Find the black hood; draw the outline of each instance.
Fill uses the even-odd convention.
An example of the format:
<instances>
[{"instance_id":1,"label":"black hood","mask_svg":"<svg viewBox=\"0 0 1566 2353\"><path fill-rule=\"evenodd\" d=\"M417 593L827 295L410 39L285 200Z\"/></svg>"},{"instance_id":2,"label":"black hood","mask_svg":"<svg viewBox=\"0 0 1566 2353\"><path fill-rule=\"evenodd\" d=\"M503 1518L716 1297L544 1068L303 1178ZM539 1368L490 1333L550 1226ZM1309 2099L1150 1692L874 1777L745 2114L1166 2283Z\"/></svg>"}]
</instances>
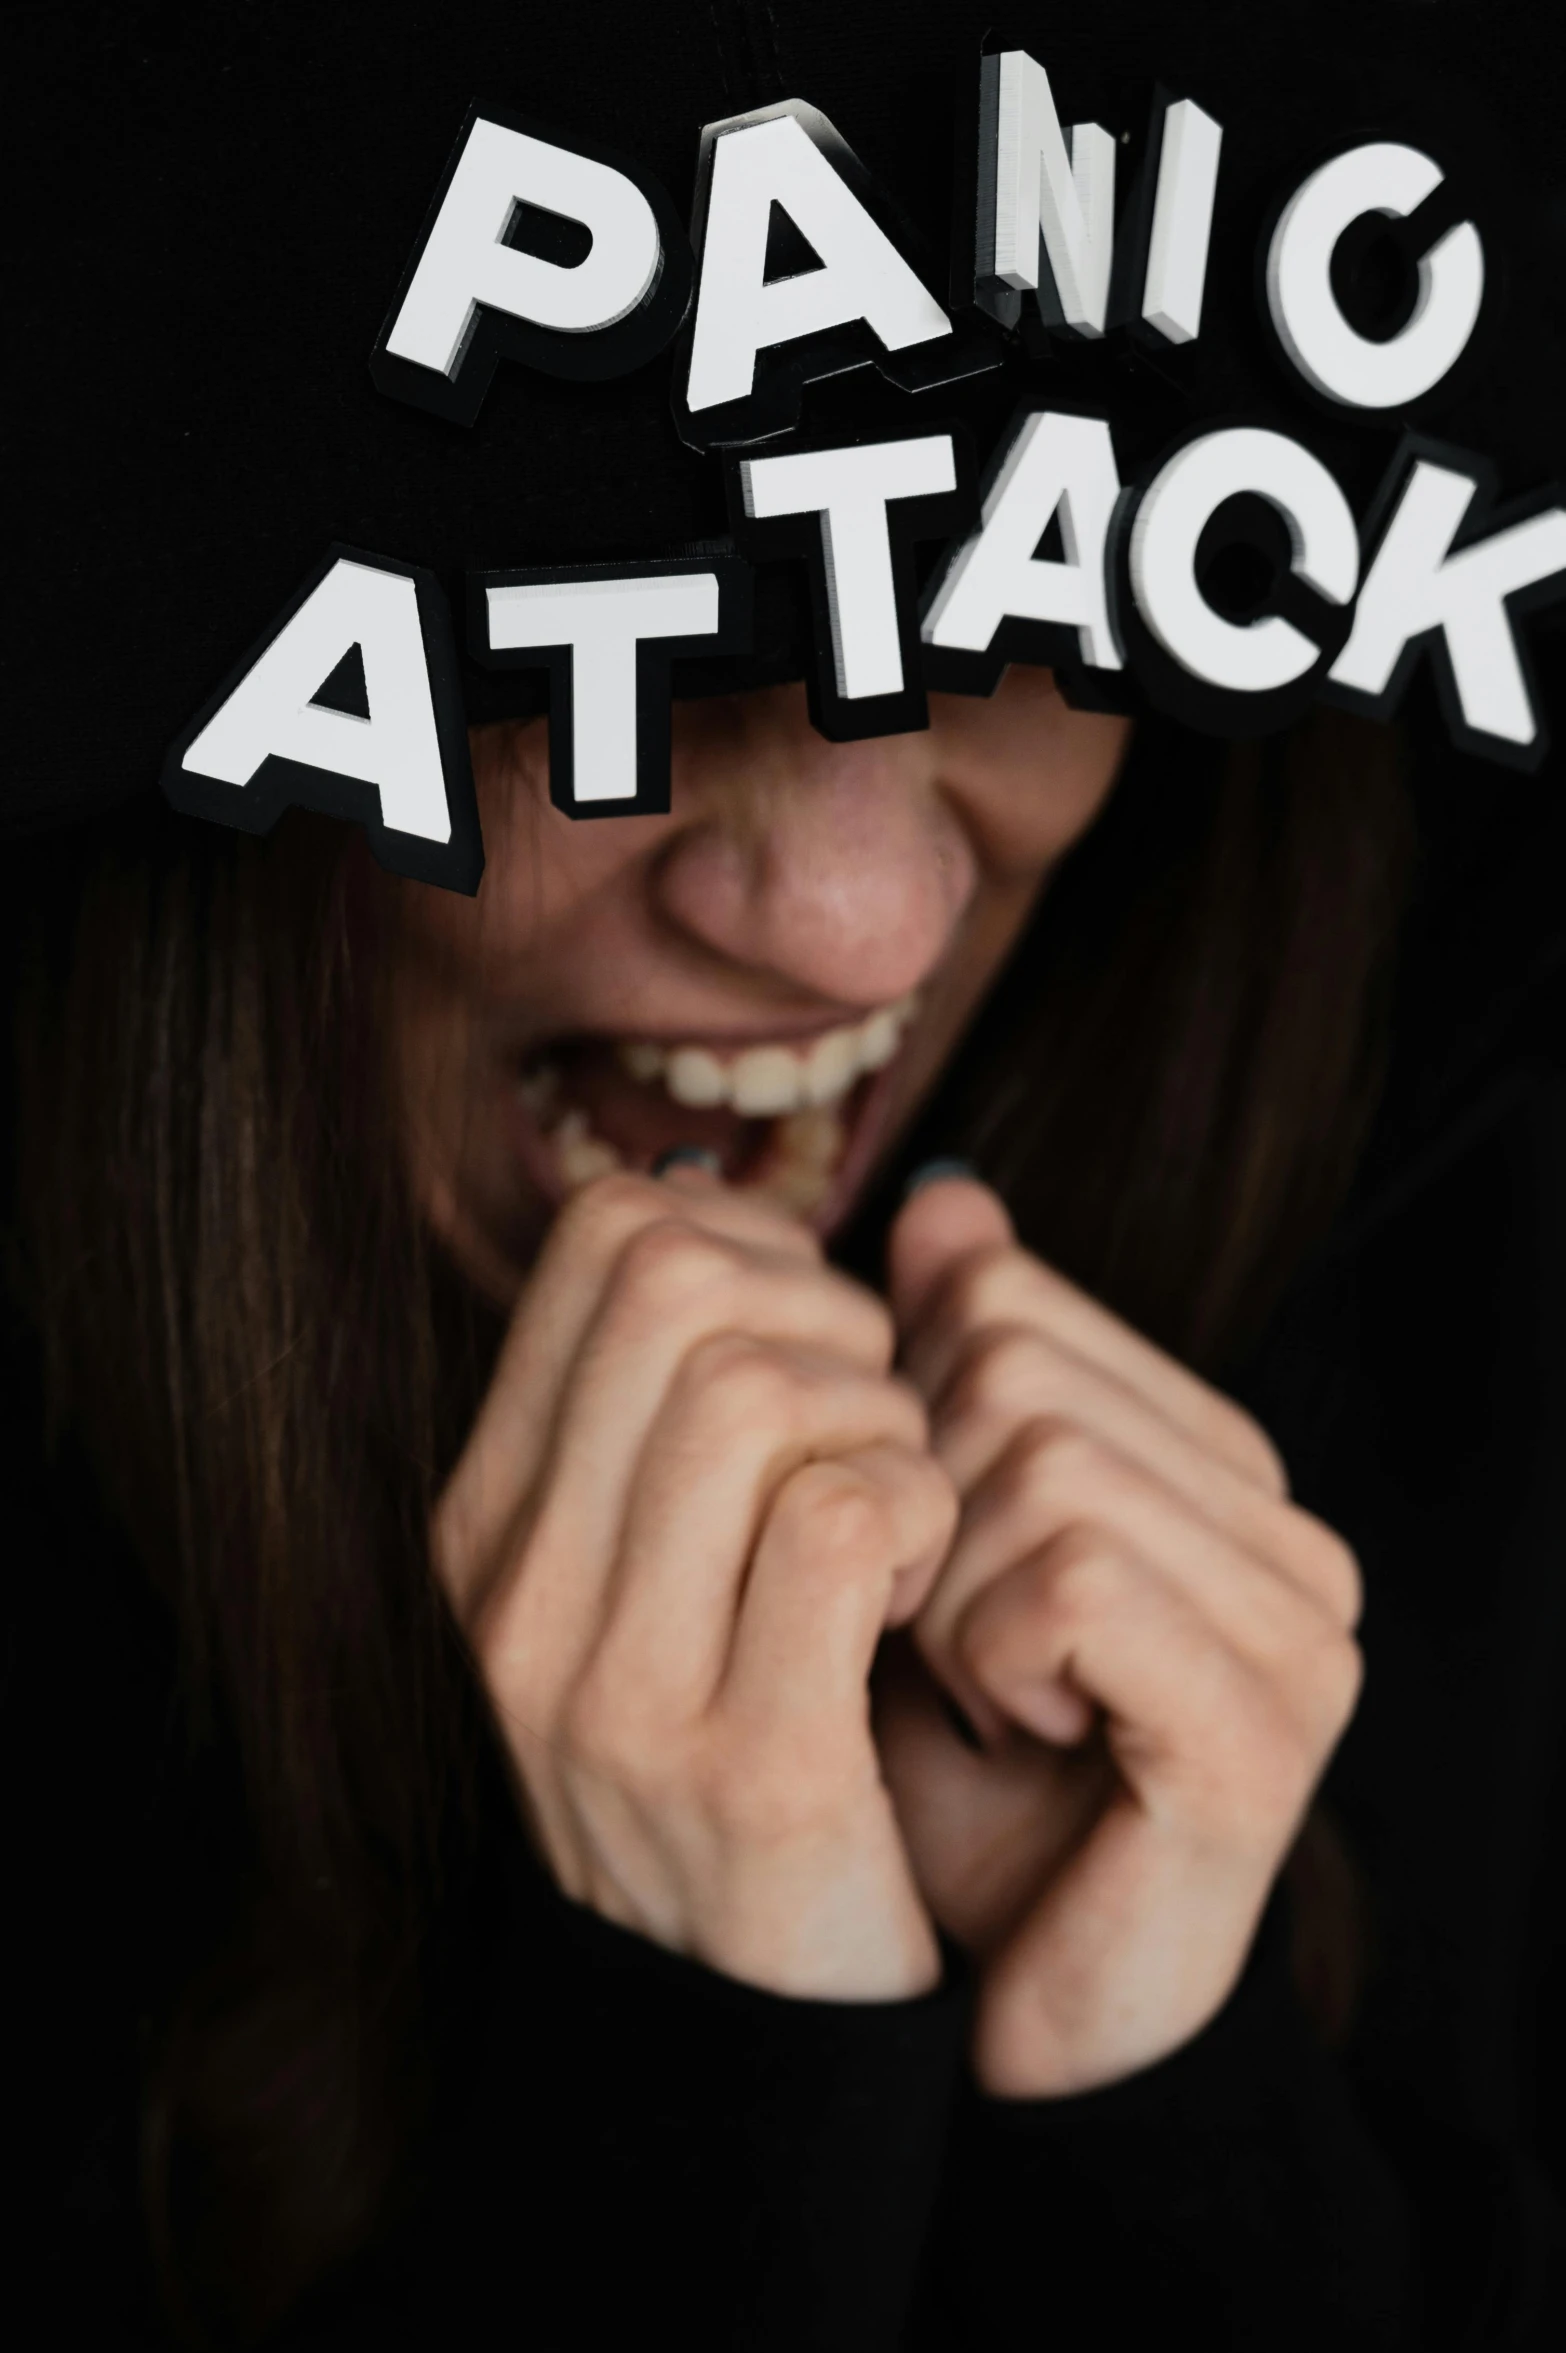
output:
<instances>
[{"instance_id":1,"label":"black hood","mask_svg":"<svg viewBox=\"0 0 1566 2353\"><path fill-rule=\"evenodd\" d=\"M1185 10L1127 0L1083 10L1022 4L997 24L988 1L717 0L653 9L589 0L564 8L449 0L443 5L161 5L13 9L5 37L14 216L12 523L22 549L6 642L7 823L26 831L155 789L164 748L336 541L431 571L459 610L463 577L477 568L712 551L730 531L720 461L686 446L671 414L669 352L610 382L570 382L504 363L470 428L385 396L369 359L457 135L474 104L548 124L631 157L690 219L701 125L796 97L826 114L881 187L946 299L954 197L982 43L1022 45L1046 63L1064 119L1101 121L1138 158L1156 89L1194 96L1225 125L1225 177L1200 340L1153 354L1121 338L1030 353L1008 344L988 371L910 394L866 367L809 388L800 423L822 435L959 419L985 452L1025 392L1105 410L1132 464L1208 416L1268 417L1310 440L1363 514L1409 420L1330 415L1285 368L1257 316L1257 239L1300 175L1335 145L1377 133L1438 154L1498 265L1477 351L1411 422L1491 460L1502 497L1531 493L1566 470L1566 170L1559 161L1566 41L1555 0L1213 0ZM1430 946L1421 1018L1480 1062L1557 958L1558 763L1521 777L1451 750L1423 679L1404 700L1426 823ZM801 675L808 632L800 567L762 566L753 654L743 663L676 665L677 692ZM538 708L538 675L481 668L463 653L460 683L470 723ZM1536 672L1559 731L1559 634L1546 614L1534 624Z\"/></svg>"},{"instance_id":2,"label":"black hood","mask_svg":"<svg viewBox=\"0 0 1566 2353\"><path fill-rule=\"evenodd\" d=\"M1264 11L1228 0L1179 11L1129 0L1082 10L1024 5L995 28L988 0L901 0L893 6L735 0L652 9L594 0L559 9L516 4L162 5L13 10L5 43L14 180L12 519L23 549L6 646L7 801L22 822L114 800L153 782L163 749L335 541L429 568L454 596L472 568L705 550L729 531L720 464L685 447L671 420L668 352L615 381L580 384L504 363L470 429L384 396L371 379L369 356L469 107L526 115L632 157L690 218L701 125L793 96L826 114L901 214L945 296L956 157L973 107L981 42L991 33L1045 60L1065 119L1100 121L1138 157L1155 87L1194 95L1224 124L1224 185L1200 340L1179 352L1056 343L1038 360L1009 347L997 369L909 396L866 368L811 389L801 423L819 433L965 419L983 455L1024 390L1105 408L1130 465L1202 416L1241 413L1292 423L1327 459L1362 512L1405 422L1326 415L1266 345L1256 313L1256 247L1269 212L1331 146L1375 131L1427 146L1483 230L1498 282L1474 359L1415 421L1494 460L1503 495L1531 491L1563 467L1560 400L1566 195L1556 159L1564 41L1548 1L1284 0ZM795 566L766 567L752 676L798 675L803 658ZM464 653L463 688L472 721L535 706L535 678L483 670Z\"/></svg>"}]
</instances>

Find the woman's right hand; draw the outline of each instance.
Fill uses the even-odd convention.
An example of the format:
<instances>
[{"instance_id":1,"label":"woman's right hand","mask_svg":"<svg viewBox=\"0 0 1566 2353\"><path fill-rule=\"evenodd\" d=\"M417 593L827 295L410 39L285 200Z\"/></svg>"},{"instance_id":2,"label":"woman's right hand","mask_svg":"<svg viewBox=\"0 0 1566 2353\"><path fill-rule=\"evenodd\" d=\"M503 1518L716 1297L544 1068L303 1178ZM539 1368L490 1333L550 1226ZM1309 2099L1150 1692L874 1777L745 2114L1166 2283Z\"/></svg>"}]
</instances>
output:
<instances>
[{"instance_id":1,"label":"woman's right hand","mask_svg":"<svg viewBox=\"0 0 1566 2353\"><path fill-rule=\"evenodd\" d=\"M956 1493L929 1451L923 1405L890 1368L896 1341L887 1309L830 1267L802 1226L704 1176L683 1171L660 1182L621 1174L586 1186L562 1209L514 1316L489 1394L434 1518L433 1558L505 1737L535 1841L565 1895L729 1976L793 1997L878 2001L928 1991L940 1974L936 1936L913 1882L871 1737L868 1677L882 1631L915 1616L953 1539Z\"/></svg>"}]
</instances>

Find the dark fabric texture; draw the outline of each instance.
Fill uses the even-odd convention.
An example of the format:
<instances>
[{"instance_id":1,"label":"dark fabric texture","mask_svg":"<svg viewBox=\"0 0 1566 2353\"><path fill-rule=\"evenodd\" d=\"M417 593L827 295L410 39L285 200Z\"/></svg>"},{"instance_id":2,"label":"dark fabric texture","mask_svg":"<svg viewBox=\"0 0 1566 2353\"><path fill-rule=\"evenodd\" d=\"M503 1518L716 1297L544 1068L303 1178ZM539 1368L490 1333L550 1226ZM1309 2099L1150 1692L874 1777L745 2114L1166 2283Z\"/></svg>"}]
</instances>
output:
<instances>
[{"instance_id":1,"label":"dark fabric texture","mask_svg":"<svg viewBox=\"0 0 1566 2353\"><path fill-rule=\"evenodd\" d=\"M910 397L863 369L815 389L801 422L819 433L965 420L985 453L1025 390L1105 410L1127 471L1204 414L1241 413L1303 432L1363 509L1395 450L1400 419L1345 420L1307 397L1262 335L1254 272L1268 213L1329 148L1375 131L1429 146L1473 207L1494 262L1495 295L1476 355L1419 413L1420 426L1494 458L1510 493L1566 470L1557 389L1566 342L1566 196L1556 135L1566 84L1566 35L1554 0L1224 0L1180 10L1136 0L1075 12L1024 0L1001 19L981 0L911 0L846 9L820 0L702 0L654 9L605 0L554 8L497 0L348 0L337 6L26 1L6 14L4 129L20 235L11 254L13 588L0 672L8 723L5 821L28 828L153 787L165 749L336 541L434 569L460 613L461 576L471 568L676 552L728 532L720 466L683 448L670 419L670 354L613 383L575 386L504 363L471 431L377 393L367 359L470 103L525 113L616 147L650 169L688 219L701 124L792 95L823 109L889 192L946 290L958 113L972 103L981 38L993 27L1047 62L1065 120L1101 120L1139 154L1155 84L1198 97L1224 124L1223 196L1200 339L1149 363L1116 337ZM766 567L754 661L724 682L802 675L807 633L799 566ZM463 657L471 721L540 708L537 674L487 671ZM698 666L676 685L715 684Z\"/></svg>"}]
</instances>

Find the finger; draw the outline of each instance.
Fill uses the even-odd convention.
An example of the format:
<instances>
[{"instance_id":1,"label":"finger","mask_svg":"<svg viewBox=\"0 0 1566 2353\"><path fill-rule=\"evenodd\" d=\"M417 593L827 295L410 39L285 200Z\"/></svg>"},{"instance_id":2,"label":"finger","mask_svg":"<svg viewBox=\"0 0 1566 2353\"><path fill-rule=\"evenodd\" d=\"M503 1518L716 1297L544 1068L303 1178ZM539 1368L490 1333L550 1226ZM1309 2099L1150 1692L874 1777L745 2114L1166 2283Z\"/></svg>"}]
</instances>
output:
<instances>
[{"instance_id":1,"label":"finger","mask_svg":"<svg viewBox=\"0 0 1566 2353\"><path fill-rule=\"evenodd\" d=\"M983 1326L971 1336L931 1406L933 1444L962 1492L971 1494L1030 1423L1072 1426L1181 1496L1199 1518L1258 1556L1267 1559L1350 1626L1358 1621L1362 1598L1358 1570L1346 1546L1325 1536L1319 1522L1286 1504L1226 1459L1195 1440L1138 1390L1025 1325Z\"/></svg>"},{"instance_id":2,"label":"finger","mask_svg":"<svg viewBox=\"0 0 1566 2353\"><path fill-rule=\"evenodd\" d=\"M1011 1246L1015 1239L1010 1218L998 1195L975 1179L951 1175L921 1185L905 1203L894 1222L888 1239L888 1277L890 1301L900 1329L907 1330L917 1322L925 1302L956 1262L977 1251Z\"/></svg>"},{"instance_id":3,"label":"finger","mask_svg":"<svg viewBox=\"0 0 1566 2353\"><path fill-rule=\"evenodd\" d=\"M687 1169L676 1169L661 1181L622 1172L584 1188L565 1204L550 1233L513 1322L499 1374L508 1375L526 1391L556 1393L627 1246L649 1226L675 1220L773 1257L819 1264L820 1248L808 1230L757 1200Z\"/></svg>"},{"instance_id":4,"label":"finger","mask_svg":"<svg viewBox=\"0 0 1566 2353\"><path fill-rule=\"evenodd\" d=\"M823 1254L817 1235L777 1200L758 1190L727 1185L721 1176L697 1163L673 1162L656 1180L661 1190L677 1199L698 1222L740 1241L754 1241L758 1247L796 1255L803 1261L819 1261Z\"/></svg>"},{"instance_id":5,"label":"finger","mask_svg":"<svg viewBox=\"0 0 1566 2353\"><path fill-rule=\"evenodd\" d=\"M536 1494L525 1508L527 1575L559 1656L580 1652L602 1620L604 1600L638 1466L655 1419L689 1351L724 1334L812 1349L878 1378L889 1369L893 1338L887 1310L869 1292L823 1264L767 1255L679 1219L646 1225L626 1243L566 1380Z\"/></svg>"},{"instance_id":6,"label":"finger","mask_svg":"<svg viewBox=\"0 0 1566 2353\"><path fill-rule=\"evenodd\" d=\"M689 1351L649 1432L632 1490L597 1659L606 1675L621 1674L642 1705L684 1717L708 1703L728 1660L752 1556L783 1484L808 1461L834 1459L884 1445L923 1455L927 1430L922 1404L905 1383L867 1374L838 1357L726 1333Z\"/></svg>"},{"instance_id":7,"label":"finger","mask_svg":"<svg viewBox=\"0 0 1566 2353\"><path fill-rule=\"evenodd\" d=\"M949 1697L915 1652L895 1638L881 1643L872 1681L874 1733L884 1775L918 1884L940 1925L972 1952L985 1953L1010 1930L1039 1889L1049 1882L1101 1812L1119 1778L1103 1744L1072 1754L1044 1754L1037 1739L1009 1738L984 1755L953 1729Z\"/></svg>"},{"instance_id":8,"label":"finger","mask_svg":"<svg viewBox=\"0 0 1566 2353\"><path fill-rule=\"evenodd\" d=\"M1278 1496L1287 1493L1286 1474L1270 1440L1241 1409L1026 1251L997 1245L960 1256L933 1285L913 1326L902 1331L902 1365L929 1401L939 1394L975 1333L990 1326L1031 1326L1062 1348L1138 1394L1151 1407L1246 1476Z\"/></svg>"},{"instance_id":9,"label":"finger","mask_svg":"<svg viewBox=\"0 0 1566 2353\"><path fill-rule=\"evenodd\" d=\"M565 1379L627 1247L651 1226L679 1223L800 1265L820 1264L820 1249L805 1229L726 1188L657 1181L625 1173L603 1179L572 1196L557 1219L515 1311L486 1397L440 1506L434 1544L436 1562L461 1617L471 1597L464 1589L510 1527L554 1440Z\"/></svg>"},{"instance_id":10,"label":"finger","mask_svg":"<svg viewBox=\"0 0 1566 2353\"><path fill-rule=\"evenodd\" d=\"M1320 1660L1335 1658L1348 1636L1344 1618L1317 1591L1325 1576L1302 1582L1203 1519L1182 1499L1138 1467L1075 1429L1045 1423L1024 1429L965 1505L961 1529L916 1630L920 1650L964 1705L956 1630L977 1597L1039 1549L1076 1531L1095 1530L1104 1542L1149 1562L1214 1634L1275 1682L1313 1675ZM1329 1532L1310 1522L1328 1559L1344 1550ZM1280 1506L1280 1515L1304 1522L1307 1516Z\"/></svg>"},{"instance_id":11,"label":"finger","mask_svg":"<svg viewBox=\"0 0 1566 2353\"><path fill-rule=\"evenodd\" d=\"M1346 1657L1334 1684L1284 1707L1274 1684L1230 1646L1169 1579L1102 1531L1071 1528L976 1595L957 1628L956 1649L966 1676L1024 1724L1038 1709L1038 1694L1055 1685L1104 1710L1106 1741L1124 1780L1143 1805L1190 1833L1245 1847L1270 1847L1303 1809L1327 1751L1349 1717L1358 1686Z\"/></svg>"},{"instance_id":12,"label":"finger","mask_svg":"<svg viewBox=\"0 0 1566 2353\"><path fill-rule=\"evenodd\" d=\"M745 1591L720 1701L759 1725L797 1727L802 1765L823 1761L835 1738L862 1736L868 1723L870 1671L879 1639L889 1623L902 1622L926 1590L950 1541L958 1504L949 1481L927 1452L883 1444L850 1455L807 1463L782 1483L762 1531Z\"/></svg>"}]
</instances>

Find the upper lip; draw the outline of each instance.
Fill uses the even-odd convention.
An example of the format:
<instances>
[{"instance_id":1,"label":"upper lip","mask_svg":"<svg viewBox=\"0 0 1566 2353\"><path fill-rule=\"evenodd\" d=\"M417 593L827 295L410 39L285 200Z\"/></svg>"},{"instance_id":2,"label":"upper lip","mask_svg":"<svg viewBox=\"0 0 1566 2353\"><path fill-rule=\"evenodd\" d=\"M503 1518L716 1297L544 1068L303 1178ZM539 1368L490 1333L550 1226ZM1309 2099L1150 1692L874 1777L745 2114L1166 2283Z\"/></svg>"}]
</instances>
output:
<instances>
[{"instance_id":1,"label":"upper lip","mask_svg":"<svg viewBox=\"0 0 1566 2353\"><path fill-rule=\"evenodd\" d=\"M598 1025L558 1030L534 1039L524 1050L529 1061L574 1042L608 1043L643 1042L664 1046L693 1046L719 1053L763 1045L806 1046L832 1031L862 1023L898 999L831 1014L810 1024L723 1031L669 1026L656 1028L634 1023L622 1028Z\"/></svg>"}]
</instances>

